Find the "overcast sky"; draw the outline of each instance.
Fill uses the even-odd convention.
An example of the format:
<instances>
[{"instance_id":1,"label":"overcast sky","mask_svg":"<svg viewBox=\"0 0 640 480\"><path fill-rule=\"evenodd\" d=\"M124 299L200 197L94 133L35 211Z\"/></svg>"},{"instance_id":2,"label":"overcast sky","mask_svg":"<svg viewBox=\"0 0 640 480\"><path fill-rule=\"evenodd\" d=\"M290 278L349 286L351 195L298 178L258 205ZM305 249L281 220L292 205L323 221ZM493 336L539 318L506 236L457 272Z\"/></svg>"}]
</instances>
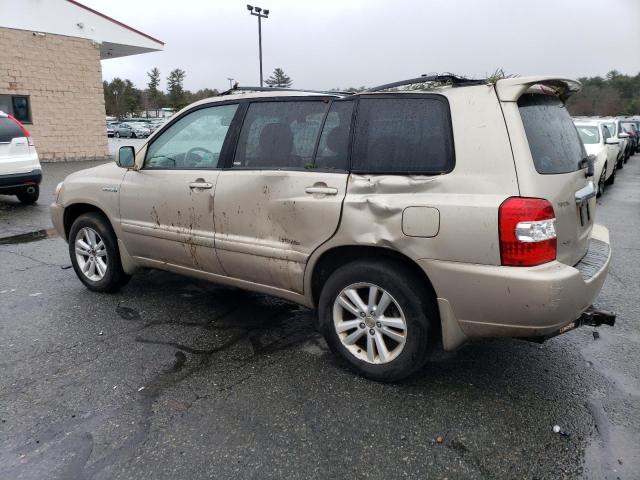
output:
<instances>
[{"instance_id":1,"label":"overcast sky","mask_svg":"<svg viewBox=\"0 0 640 480\"><path fill-rule=\"evenodd\" d=\"M601 75L612 69L635 75L640 71L640 0L537 0L533 1L501 0L315 0L259 0L258 6L271 10L268 20L263 21L263 55L265 80L275 67L281 67L292 79L295 87L318 89L378 84L435 72L451 72L472 76L488 75L501 66L507 73L524 74L552 73L573 77ZM193 90L207 87L221 89L228 87L227 77L234 77L243 85L259 85L257 19L249 15L245 1L233 0L79 0L85 4L165 42L165 51L102 61L105 80L115 77L130 78L140 89L147 84L146 72L155 66L161 70L164 90L169 70L178 67L186 71L185 88Z\"/></svg>"}]
</instances>

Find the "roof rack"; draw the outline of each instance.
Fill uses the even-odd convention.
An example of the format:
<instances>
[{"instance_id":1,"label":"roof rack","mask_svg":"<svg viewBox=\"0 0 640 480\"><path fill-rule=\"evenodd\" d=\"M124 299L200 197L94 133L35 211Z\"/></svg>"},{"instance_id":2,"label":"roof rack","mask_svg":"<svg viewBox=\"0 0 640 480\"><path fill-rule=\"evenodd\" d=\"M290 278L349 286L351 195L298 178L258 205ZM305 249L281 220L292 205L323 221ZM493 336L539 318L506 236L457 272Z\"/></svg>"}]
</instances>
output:
<instances>
[{"instance_id":1,"label":"roof rack","mask_svg":"<svg viewBox=\"0 0 640 480\"><path fill-rule=\"evenodd\" d=\"M240 87L238 86L220 93L220 96L229 95L235 92L269 92L276 91L316 93L319 94L350 95L354 93L350 92L336 91L321 91L301 89L295 89L279 87Z\"/></svg>"},{"instance_id":2,"label":"roof rack","mask_svg":"<svg viewBox=\"0 0 640 480\"><path fill-rule=\"evenodd\" d=\"M440 75L430 75L432 76L423 75L419 77L390 83L366 89L364 92L376 92L389 89L408 85L424 83L445 83L453 85L451 86L474 85L478 85L487 83L487 79L469 79L451 74L442 74Z\"/></svg>"}]
</instances>

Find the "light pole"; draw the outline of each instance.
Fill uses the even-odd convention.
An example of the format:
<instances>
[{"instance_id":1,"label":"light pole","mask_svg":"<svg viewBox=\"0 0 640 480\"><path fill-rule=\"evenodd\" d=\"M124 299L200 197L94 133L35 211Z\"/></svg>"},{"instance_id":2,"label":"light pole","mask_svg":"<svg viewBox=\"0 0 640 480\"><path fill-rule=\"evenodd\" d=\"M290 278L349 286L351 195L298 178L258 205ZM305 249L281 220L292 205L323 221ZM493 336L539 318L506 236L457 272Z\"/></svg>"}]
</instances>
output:
<instances>
[{"instance_id":1,"label":"light pole","mask_svg":"<svg viewBox=\"0 0 640 480\"><path fill-rule=\"evenodd\" d=\"M232 89L233 87L233 82L234 78L230 77L227 77L227 79L229 82L229 88Z\"/></svg>"},{"instance_id":2,"label":"light pole","mask_svg":"<svg viewBox=\"0 0 640 480\"><path fill-rule=\"evenodd\" d=\"M261 7L254 7L250 5L247 5L247 9L251 15L258 17L259 43L259 53L260 75L260 86L263 87L263 79L262 56L261 28L261 22L262 18L268 18L269 12L268 8L263 10Z\"/></svg>"}]
</instances>

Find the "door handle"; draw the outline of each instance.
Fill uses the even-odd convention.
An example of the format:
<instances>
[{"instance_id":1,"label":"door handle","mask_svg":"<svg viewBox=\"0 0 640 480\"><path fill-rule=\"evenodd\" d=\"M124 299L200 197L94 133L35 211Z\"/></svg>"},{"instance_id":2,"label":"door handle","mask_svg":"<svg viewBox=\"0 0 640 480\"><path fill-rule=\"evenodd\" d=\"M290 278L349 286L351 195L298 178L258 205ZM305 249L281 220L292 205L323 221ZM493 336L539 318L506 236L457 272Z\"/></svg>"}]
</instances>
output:
<instances>
[{"instance_id":1,"label":"door handle","mask_svg":"<svg viewBox=\"0 0 640 480\"><path fill-rule=\"evenodd\" d=\"M204 182L193 182L189 184L189 188L192 189L210 189L214 186L213 185L212 183Z\"/></svg>"},{"instance_id":2,"label":"door handle","mask_svg":"<svg viewBox=\"0 0 640 480\"><path fill-rule=\"evenodd\" d=\"M309 194L316 194L335 195L338 193L338 189L331 187L317 187L313 186L315 187L307 187L305 188L305 192Z\"/></svg>"}]
</instances>

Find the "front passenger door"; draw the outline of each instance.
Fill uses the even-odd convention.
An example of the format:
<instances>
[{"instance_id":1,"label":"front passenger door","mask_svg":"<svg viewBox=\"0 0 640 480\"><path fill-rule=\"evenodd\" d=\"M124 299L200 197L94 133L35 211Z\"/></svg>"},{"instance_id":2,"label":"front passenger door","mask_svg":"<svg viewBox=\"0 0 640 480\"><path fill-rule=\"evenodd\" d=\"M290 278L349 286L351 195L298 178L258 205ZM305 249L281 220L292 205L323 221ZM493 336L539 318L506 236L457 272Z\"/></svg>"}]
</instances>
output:
<instances>
[{"instance_id":1,"label":"front passenger door","mask_svg":"<svg viewBox=\"0 0 640 480\"><path fill-rule=\"evenodd\" d=\"M161 268L181 267L218 274L223 273L214 250L214 193L219 173L219 163L230 125L238 108L238 103L198 108L184 115L156 137L147 147L143 168L127 171L120 189L120 211L122 230L129 253L144 264Z\"/></svg>"}]
</instances>

